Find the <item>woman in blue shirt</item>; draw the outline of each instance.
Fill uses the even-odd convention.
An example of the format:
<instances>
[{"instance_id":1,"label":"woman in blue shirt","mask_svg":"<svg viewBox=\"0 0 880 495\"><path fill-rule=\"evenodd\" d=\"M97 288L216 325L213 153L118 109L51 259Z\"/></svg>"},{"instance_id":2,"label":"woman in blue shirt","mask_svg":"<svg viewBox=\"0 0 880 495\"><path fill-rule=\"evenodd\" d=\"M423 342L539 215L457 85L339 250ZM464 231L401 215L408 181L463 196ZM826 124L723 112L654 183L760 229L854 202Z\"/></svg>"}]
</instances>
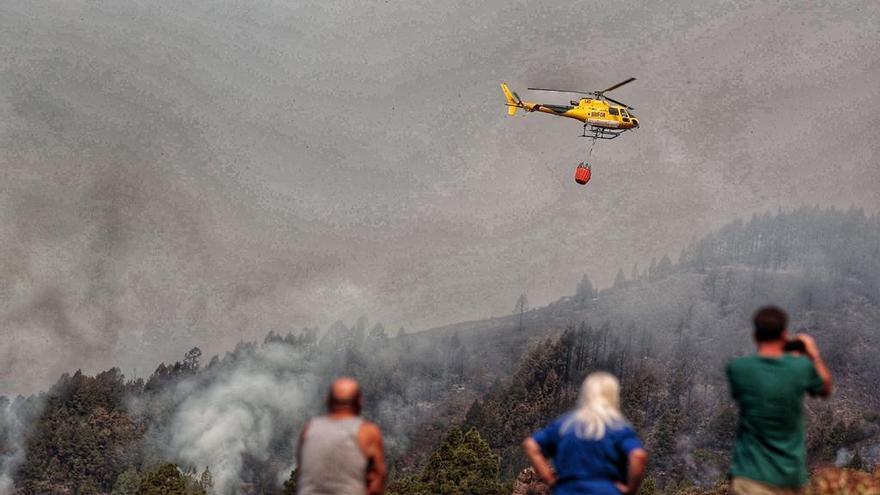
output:
<instances>
[{"instance_id":1,"label":"woman in blue shirt","mask_svg":"<svg viewBox=\"0 0 880 495\"><path fill-rule=\"evenodd\" d=\"M586 378L581 388L578 406L575 410L563 416L525 440L523 447L536 472L552 489L554 495L609 495L632 494L637 493L643 477L647 460L647 454L635 432L621 413L619 403L619 381L612 375L605 372L594 372ZM547 459L552 459L555 473Z\"/></svg>"}]
</instances>

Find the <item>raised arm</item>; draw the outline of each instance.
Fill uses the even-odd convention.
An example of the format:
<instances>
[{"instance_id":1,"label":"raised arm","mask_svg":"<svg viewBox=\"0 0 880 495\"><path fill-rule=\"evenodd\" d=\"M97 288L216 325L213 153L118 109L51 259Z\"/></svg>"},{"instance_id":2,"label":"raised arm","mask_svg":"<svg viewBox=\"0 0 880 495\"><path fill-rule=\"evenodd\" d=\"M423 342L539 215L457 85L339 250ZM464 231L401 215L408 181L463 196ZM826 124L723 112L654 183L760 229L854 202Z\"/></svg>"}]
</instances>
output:
<instances>
[{"instance_id":1,"label":"raised arm","mask_svg":"<svg viewBox=\"0 0 880 495\"><path fill-rule=\"evenodd\" d=\"M797 335L797 338L801 340L804 344L806 354L812 361L816 369L817 373L823 382L823 386L818 395L826 398L830 396L832 389L832 376L824 361L820 355L818 347L812 337L802 333Z\"/></svg>"},{"instance_id":2,"label":"raised arm","mask_svg":"<svg viewBox=\"0 0 880 495\"><path fill-rule=\"evenodd\" d=\"M381 495L384 493L387 474L384 452L383 440L381 432L377 425L368 422L364 422L359 431L359 442L364 453L368 461L368 465L366 477L367 489L367 495Z\"/></svg>"},{"instance_id":3,"label":"raised arm","mask_svg":"<svg viewBox=\"0 0 880 495\"><path fill-rule=\"evenodd\" d=\"M540 478L548 485L552 487L556 482L556 476L548 460L543 454L539 445L533 438L529 437L522 442L522 447L526 455Z\"/></svg>"}]
</instances>

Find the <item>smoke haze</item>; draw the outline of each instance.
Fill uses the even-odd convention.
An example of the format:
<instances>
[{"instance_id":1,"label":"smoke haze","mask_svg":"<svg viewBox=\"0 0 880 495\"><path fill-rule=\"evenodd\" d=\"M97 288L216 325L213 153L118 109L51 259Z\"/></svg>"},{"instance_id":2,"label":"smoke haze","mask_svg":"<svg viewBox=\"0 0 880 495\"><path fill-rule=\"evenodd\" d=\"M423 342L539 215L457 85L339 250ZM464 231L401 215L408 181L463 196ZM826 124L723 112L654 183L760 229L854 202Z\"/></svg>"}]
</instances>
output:
<instances>
[{"instance_id":1,"label":"smoke haze","mask_svg":"<svg viewBox=\"0 0 880 495\"><path fill-rule=\"evenodd\" d=\"M585 271L600 286L609 286L616 271L665 252L674 255L690 240L731 219L782 207L819 204L879 210L877 152L880 94L880 13L876 2L661 2L625 4L614 2L381 2L180 2L158 6L150 2L51 1L39 2L0 1L0 315L5 343L0 353L0 395L34 392L54 382L62 371L80 368L90 372L116 365L141 376L195 344L211 355L266 333L353 320L360 314L412 330L509 312L523 291L536 306L570 292ZM597 90L633 75L639 80L613 94L635 108L643 127L611 143L600 143L593 154L594 178L587 188L576 188L569 176L586 151L577 124L541 115L506 120L498 83L505 80L525 98L527 85ZM528 95L548 103L564 103L565 95Z\"/></svg>"}]
</instances>

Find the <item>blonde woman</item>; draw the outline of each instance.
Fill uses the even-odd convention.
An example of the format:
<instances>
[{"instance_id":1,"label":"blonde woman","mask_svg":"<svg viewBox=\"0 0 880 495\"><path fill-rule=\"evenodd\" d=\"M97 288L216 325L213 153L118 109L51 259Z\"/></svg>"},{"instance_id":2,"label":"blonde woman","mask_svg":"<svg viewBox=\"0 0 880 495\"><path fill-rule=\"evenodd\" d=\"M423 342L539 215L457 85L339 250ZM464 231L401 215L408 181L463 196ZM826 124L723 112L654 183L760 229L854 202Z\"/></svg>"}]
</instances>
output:
<instances>
[{"instance_id":1,"label":"blonde woman","mask_svg":"<svg viewBox=\"0 0 880 495\"><path fill-rule=\"evenodd\" d=\"M635 432L620 412L619 381L612 375L605 372L596 372L589 375L582 384L577 408L525 440L523 447L536 472L552 489L554 495L610 495L633 494L637 492L644 474L647 460L647 454ZM551 467L548 458L552 459L555 471Z\"/></svg>"}]
</instances>

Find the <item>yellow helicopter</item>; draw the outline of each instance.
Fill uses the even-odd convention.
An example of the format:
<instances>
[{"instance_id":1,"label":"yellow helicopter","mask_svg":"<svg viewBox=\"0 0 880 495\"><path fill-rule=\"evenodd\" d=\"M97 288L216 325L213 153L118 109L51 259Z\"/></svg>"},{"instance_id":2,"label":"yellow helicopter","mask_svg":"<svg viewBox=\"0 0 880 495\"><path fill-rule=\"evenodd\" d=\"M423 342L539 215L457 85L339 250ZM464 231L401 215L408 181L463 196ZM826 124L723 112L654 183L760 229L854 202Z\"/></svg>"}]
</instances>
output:
<instances>
[{"instance_id":1,"label":"yellow helicopter","mask_svg":"<svg viewBox=\"0 0 880 495\"><path fill-rule=\"evenodd\" d=\"M516 114L517 109L521 108L529 112L541 112L574 119L584 123L582 137L589 137L593 139L588 154L589 159L596 139L613 139L625 132L639 127L639 121L632 112L633 108L604 94L636 80L632 77L626 80L600 91L587 92L540 88L527 88L532 90L588 95L577 100L571 100L570 105L559 105L525 102L505 84L501 82L501 87L507 101L508 115L512 116ZM579 164L576 170L575 179L579 184L586 184L591 178L591 165L586 161Z\"/></svg>"},{"instance_id":2,"label":"yellow helicopter","mask_svg":"<svg viewBox=\"0 0 880 495\"><path fill-rule=\"evenodd\" d=\"M538 88L527 88L534 91L545 91L589 95L578 100L569 101L571 105L557 105L528 102L523 101L515 92L510 90L506 84L500 83L507 101L508 115L514 116L519 107L529 112L541 112L553 115L575 119L584 123L584 130L583 137L590 137L596 139L614 139L624 132L639 127L639 121L631 112L633 108L604 94L636 80L633 77L600 91L588 92Z\"/></svg>"}]
</instances>

